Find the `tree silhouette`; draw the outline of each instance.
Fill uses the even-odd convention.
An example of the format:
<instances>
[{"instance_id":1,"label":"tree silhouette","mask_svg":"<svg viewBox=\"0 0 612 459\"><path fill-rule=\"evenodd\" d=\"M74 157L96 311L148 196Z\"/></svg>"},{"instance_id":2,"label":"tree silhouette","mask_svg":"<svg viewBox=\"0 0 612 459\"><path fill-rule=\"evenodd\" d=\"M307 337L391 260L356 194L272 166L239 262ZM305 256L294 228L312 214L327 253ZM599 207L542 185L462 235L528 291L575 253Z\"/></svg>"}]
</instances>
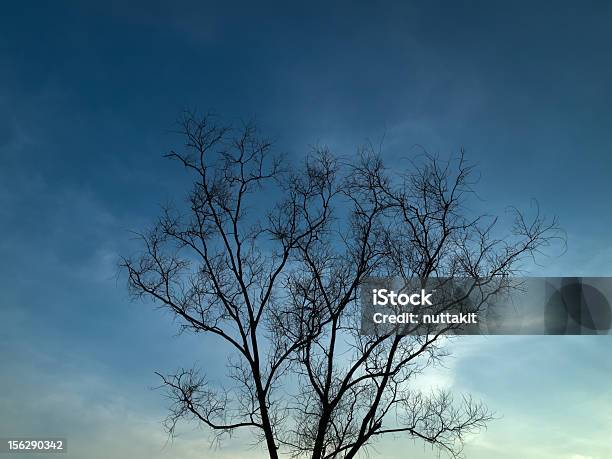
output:
<instances>
[{"instance_id":1,"label":"tree silhouette","mask_svg":"<svg viewBox=\"0 0 612 459\"><path fill-rule=\"evenodd\" d=\"M466 395L456 398L444 391L425 393L415 390L410 381L447 353L444 334L452 325L430 333L360 333L358 291L369 276L392 276L408 280L459 276L474 279L478 285L495 282L495 291L513 288L509 280L525 257L533 257L557 235L557 224L538 215L529 220L516 210L513 228L502 239L492 217L474 216L466 206L473 193L473 171L462 155L446 163L429 154L389 169L372 147L363 147L352 160L342 160L324 148L317 148L295 167L273 152L273 147L250 123L236 130L218 123L215 117L186 114L180 123L185 148L168 154L190 172L193 182L185 208L165 208L157 223L142 235L142 253L122 260L129 276L129 288L135 296L151 298L174 314L183 330L214 335L226 346L229 372L222 386L215 385L197 369L182 369L170 375L158 373L172 401L166 426L172 435L179 419L199 421L220 435L246 428L263 442L271 459L284 454L315 459L352 458L383 436L405 435L428 442L455 458L461 455L464 436L485 426L492 416L485 406Z\"/></svg>"}]
</instances>

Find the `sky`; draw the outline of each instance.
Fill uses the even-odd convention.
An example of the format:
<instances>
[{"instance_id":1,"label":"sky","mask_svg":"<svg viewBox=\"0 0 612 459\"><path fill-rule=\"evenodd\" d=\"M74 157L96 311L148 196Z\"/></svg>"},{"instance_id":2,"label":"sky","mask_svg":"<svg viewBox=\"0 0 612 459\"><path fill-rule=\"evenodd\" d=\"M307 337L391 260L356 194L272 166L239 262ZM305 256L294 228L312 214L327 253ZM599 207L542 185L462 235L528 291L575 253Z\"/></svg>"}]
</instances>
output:
<instances>
[{"instance_id":1,"label":"sky","mask_svg":"<svg viewBox=\"0 0 612 459\"><path fill-rule=\"evenodd\" d=\"M546 214L557 216L569 239L566 254L544 258L532 273L551 276L612 276L611 195L608 187L612 173L612 4L601 2L432 2L324 2L255 4L251 2L15 2L3 6L0 27L0 436L53 435L69 437L69 458L260 458L261 450L247 447L248 439L237 437L212 450L205 433L186 425L170 444L161 426L166 407L154 371L168 371L197 361L212 375L223 373L225 363L213 354L213 341L178 333L169 316L145 302L129 301L125 276L117 270L118 257L135 250L131 230L141 230L154 220L162 203L182 197L186 177L161 156L181 142L172 132L182 109L216 112L230 123L252 118L289 158L301 158L314 144L327 145L341 155L352 155L363 141L383 142L383 154L390 163L415 152L415 144L446 157L464 148L482 176L477 189L483 209L498 214L510 205L526 208L535 197ZM610 337L494 337L460 339L445 368L434 369L420 384L468 392L485 401L499 416L485 432L468 440L467 458L596 459L611 458L612 359ZM400 439L378 446L372 457L425 459L436 456L420 443Z\"/></svg>"}]
</instances>

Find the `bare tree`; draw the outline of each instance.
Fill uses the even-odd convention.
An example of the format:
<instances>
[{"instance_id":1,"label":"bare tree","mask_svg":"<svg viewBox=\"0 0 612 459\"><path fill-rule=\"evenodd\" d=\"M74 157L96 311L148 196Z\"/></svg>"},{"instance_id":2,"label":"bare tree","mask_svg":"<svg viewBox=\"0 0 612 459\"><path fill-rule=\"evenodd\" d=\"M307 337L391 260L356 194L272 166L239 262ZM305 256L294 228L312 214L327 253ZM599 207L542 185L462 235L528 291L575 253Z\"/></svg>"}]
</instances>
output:
<instances>
[{"instance_id":1,"label":"bare tree","mask_svg":"<svg viewBox=\"0 0 612 459\"><path fill-rule=\"evenodd\" d=\"M456 400L447 392L422 393L411 388L411 380L447 353L443 335L449 328L421 333L360 333L358 296L365 279L374 276L395 276L406 280L461 276L475 279L474 286L495 282L494 291L513 288L507 280L527 257L533 257L557 235L557 225L537 215L529 221L516 210L514 228L502 238L496 235L495 219L473 215L465 206L473 192L472 169L461 156L447 163L426 155L403 170L386 168L380 156L367 146L352 161L342 161L323 148L315 149L298 167L290 168L250 123L237 130L219 125L213 117L199 118L188 113L180 123L186 146L168 154L192 173L193 183L185 209L166 208L154 227L140 236L145 250L138 256L124 259L132 294L153 299L178 317L182 329L215 335L227 350L230 371L222 385L216 385L195 369L182 369L171 375L159 374L172 402L166 425L171 434L180 418L195 420L222 434L246 428L264 443L271 459L283 454L316 459L353 458L382 436L405 435L431 443L453 457L460 456L465 435L483 428L492 415L486 407L465 395Z\"/></svg>"}]
</instances>

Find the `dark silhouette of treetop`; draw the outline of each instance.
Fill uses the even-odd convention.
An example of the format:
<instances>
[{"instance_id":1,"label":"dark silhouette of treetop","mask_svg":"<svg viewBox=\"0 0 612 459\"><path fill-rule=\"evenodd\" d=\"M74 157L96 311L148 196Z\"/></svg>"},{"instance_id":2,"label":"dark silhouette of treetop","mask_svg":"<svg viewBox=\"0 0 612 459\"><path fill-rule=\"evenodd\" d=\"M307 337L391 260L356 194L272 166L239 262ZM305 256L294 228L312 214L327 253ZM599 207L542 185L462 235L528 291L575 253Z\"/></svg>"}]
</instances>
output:
<instances>
[{"instance_id":1,"label":"dark silhouette of treetop","mask_svg":"<svg viewBox=\"0 0 612 459\"><path fill-rule=\"evenodd\" d=\"M187 114L180 123L184 146L166 155L185 168L192 182L186 206L166 207L153 227L141 235L142 253L123 259L133 295L152 299L173 313L184 331L214 335L219 343L218 356L228 357L228 373L222 382L210 380L197 368L183 368L171 374L158 373L172 401L166 426L171 434L179 420L196 421L221 435L245 428L261 441L272 459L285 455L317 459L352 458L384 436L392 438L402 435L428 442L453 457L461 456L464 437L485 427L492 416L487 408L467 395L453 395L446 391L416 391L413 380L449 352L443 330L424 334L360 333L359 290L367 278L392 276L406 280L461 277L494 283L496 291L513 288L509 280L525 258L538 254L557 234L557 224L538 215L529 219L516 210L513 228L502 238L494 217L472 214L467 205L473 196L474 172L462 154L447 162L429 154L388 167L380 154L367 145L349 160L339 158L326 148L316 148L298 164L274 153L274 147L249 123L237 129L221 125L216 118Z\"/></svg>"}]
</instances>

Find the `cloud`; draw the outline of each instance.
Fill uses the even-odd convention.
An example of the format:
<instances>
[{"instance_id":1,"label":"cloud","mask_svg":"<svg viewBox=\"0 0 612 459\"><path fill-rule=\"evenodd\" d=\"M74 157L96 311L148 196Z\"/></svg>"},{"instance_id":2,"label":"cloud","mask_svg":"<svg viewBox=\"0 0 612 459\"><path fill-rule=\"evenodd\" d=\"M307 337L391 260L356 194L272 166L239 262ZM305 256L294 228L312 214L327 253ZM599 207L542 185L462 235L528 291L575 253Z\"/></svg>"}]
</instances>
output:
<instances>
[{"instance_id":1,"label":"cloud","mask_svg":"<svg viewBox=\"0 0 612 459\"><path fill-rule=\"evenodd\" d=\"M205 432L183 424L176 440L170 442L160 423L165 414L159 403L151 403L151 397L158 398L159 394L141 388L74 352L59 355L29 346L10 360L2 359L9 363L3 368L4 376L0 381L0 429L4 436L54 436L67 438L68 446L67 458L107 459L111 457L118 459L170 459L198 459L204 456L217 459L254 458L263 457L260 450L249 447L241 436L236 437L225 448L217 450L211 448L210 436Z\"/></svg>"}]
</instances>

